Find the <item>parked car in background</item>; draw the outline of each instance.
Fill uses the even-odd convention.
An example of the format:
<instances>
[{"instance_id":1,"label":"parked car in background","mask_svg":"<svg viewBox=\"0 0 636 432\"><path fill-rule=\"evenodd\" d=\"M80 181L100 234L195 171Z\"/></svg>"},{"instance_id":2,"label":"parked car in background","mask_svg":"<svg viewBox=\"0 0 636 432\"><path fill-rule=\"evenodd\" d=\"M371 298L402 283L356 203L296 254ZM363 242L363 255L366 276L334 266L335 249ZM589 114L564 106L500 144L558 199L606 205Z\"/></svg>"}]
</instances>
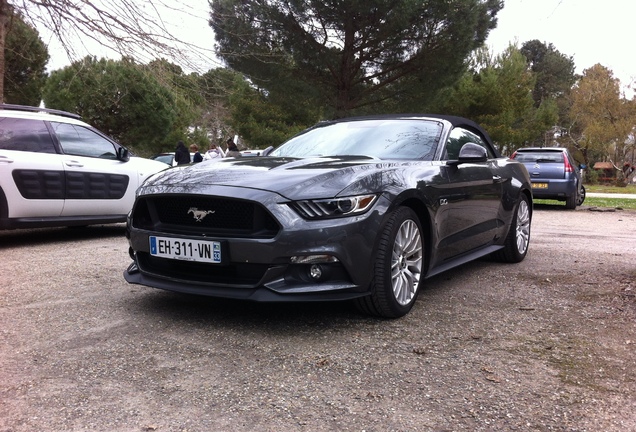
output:
<instances>
[{"instance_id":1,"label":"parked car in background","mask_svg":"<svg viewBox=\"0 0 636 432\"><path fill-rule=\"evenodd\" d=\"M244 157L260 156L262 151L263 150L243 150L242 152L241 150L241 155Z\"/></svg>"},{"instance_id":2,"label":"parked car in background","mask_svg":"<svg viewBox=\"0 0 636 432\"><path fill-rule=\"evenodd\" d=\"M169 166L176 166L176 162L174 161L174 157L175 153L173 152L164 152L166 153L162 153L151 156L150 159L153 160L165 163Z\"/></svg>"},{"instance_id":3,"label":"parked car in background","mask_svg":"<svg viewBox=\"0 0 636 432\"><path fill-rule=\"evenodd\" d=\"M524 164L529 172L532 183L533 198L565 201L566 209L574 209L584 202L586 194L582 179L581 170L586 167L581 164L577 164L566 148L558 147L533 147L519 149L510 157Z\"/></svg>"},{"instance_id":4,"label":"parked car in background","mask_svg":"<svg viewBox=\"0 0 636 432\"><path fill-rule=\"evenodd\" d=\"M166 164L132 156L127 149L80 119L78 115L62 111L25 106L0 104L0 229L85 225L123 222L133 205L136 190L149 176L166 168Z\"/></svg>"},{"instance_id":5,"label":"parked car in background","mask_svg":"<svg viewBox=\"0 0 636 432\"><path fill-rule=\"evenodd\" d=\"M525 165L498 154L486 132L474 122L460 117L396 115L346 119L321 123L297 135L274 150L258 157L221 159L212 170L204 163L170 169L151 178L141 187L126 227L133 262L123 274L128 282L177 292L263 301L351 300L364 312L385 317L398 317L410 312L424 279L488 254L504 262L520 262L528 252L532 209L531 183Z\"/></svg>"},{"instance_id":6,"label":"parked car in background","mask_svg":"<svg viewBox=\"0 0 636 432\"><path fill-rule=\"evenodd\" d=\"M162 162L170 166L177 166L177 164L174 157L175 156L175 152L163 152L165 153L160 153L153 156L149 159ZM190 159L192 162L194 155L194 153L190 153Z\"/></svg>"}]
</instances>

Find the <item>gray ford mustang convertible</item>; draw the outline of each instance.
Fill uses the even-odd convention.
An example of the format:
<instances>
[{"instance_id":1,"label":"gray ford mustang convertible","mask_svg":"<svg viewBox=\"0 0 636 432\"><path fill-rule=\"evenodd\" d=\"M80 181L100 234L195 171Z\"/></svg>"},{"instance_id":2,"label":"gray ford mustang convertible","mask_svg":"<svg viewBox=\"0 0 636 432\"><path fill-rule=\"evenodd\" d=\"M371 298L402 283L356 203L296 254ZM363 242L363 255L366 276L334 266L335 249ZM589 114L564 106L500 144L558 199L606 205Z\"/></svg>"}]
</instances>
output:
<instances>
[{"instance_id":1,"label":"gray ford mustang convertible","mask_svg":"<svg viewBox=\"0 0 636 432\"><path fill-rule=\"evenodd\" d=\"M336 120L319 123L259 157L228 159L169 169L151 177L138 191L134 207L128 218L127 231L133 262L123 274L127 282L184 293L262 301L300 301L351 300L364 312L385 317L401 317L411 310L424 279L488 254L503 262L521 262L528 252L532 211L531 183L525 165L499 155L486 132L472 121L460 117L432 115L394 115Z\"/></svg>"}]
</instances>

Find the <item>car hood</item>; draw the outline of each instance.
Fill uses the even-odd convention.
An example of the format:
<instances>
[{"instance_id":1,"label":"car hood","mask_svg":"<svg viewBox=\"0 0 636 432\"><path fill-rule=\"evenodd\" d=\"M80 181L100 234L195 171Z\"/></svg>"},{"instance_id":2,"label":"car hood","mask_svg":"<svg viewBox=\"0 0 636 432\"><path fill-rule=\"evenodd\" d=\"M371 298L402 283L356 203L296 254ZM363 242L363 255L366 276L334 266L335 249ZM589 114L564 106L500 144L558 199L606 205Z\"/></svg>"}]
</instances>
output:
<instances>
[{"instance_id":1,"label":"car hood","mask_svg":"<svg viewBox=\"0 0 636 432\"><path fill-rule=\"evenodd\" d=\"M401 161L385 161L357 156L344 156L297 159L291 158L264 157L244 159L224 159L218 162L208 161L184 167L171 168L149 179L144 186L153 189L160 188L164 190L168 187L174 191L187 191L191 185L204 186L222 186L248 188L273 192L289 199L310 198L351 194L377 192L385 182L383 178L399 167L423 162Z\"/></svg>"}]
</instances>

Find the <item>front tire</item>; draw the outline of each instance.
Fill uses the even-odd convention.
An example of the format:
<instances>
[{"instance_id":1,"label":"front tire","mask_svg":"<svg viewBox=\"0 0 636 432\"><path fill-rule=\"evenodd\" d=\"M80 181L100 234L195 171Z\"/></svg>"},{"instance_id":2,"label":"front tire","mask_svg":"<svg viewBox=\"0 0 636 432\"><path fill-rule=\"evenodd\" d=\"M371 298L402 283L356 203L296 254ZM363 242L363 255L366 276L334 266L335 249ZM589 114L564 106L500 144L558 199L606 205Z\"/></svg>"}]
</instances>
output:
<instances>
[{"instance_id":1,"label":"front tire","mask_svg":"<svg viewBox=\"0 0 636 432\"><path fill-rule=\"evenodd\" d=\"M356 306L363 312L387 318L396 318L406 315L411 309L416 300L419 291L424 263L424 254L422 228L418 218L414 211L406 207L401 207L392 213L381 231L376 259L373 269L374 273L374 278L371 284L371 295L356 300Z\"/></svg>"},{"instance_id":2,"label":"front tire","mask_svg":"<svg viewBox=\"0 0 636 432\"><path fill-rule=\"evenodd\" d=\"M5 195L1 187L0 189L0 229L4 229L4 223L8 223L9 212L8 203Z\"/></svg>"},{"instance_id":3,"label":"front tire","mask_svg":"<svg viewBox=\"0 0 636 432\"><path fill-rule=\"evenodd\" d=\"M517 263L522 261L525 257L527 253L530 241L531 219L531 211L529 199L525 194L522 194L518 201L510 228L505 240L504 248L494 253L494 258L499 261L510 263Z\"/></svg>"}]
</instances>

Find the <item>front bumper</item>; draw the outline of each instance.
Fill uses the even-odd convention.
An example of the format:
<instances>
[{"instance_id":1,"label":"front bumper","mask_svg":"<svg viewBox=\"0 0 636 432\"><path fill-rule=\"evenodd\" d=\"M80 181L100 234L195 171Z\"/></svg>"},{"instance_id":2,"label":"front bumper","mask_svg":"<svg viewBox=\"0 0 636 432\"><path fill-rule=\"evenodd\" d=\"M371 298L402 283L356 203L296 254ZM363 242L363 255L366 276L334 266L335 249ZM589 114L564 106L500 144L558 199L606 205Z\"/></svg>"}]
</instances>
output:
<instances>
[{"instance_id":1,"label":"front bumper","mask_svg":"<svg viewBox=\"0 0 636 432\"><path fill-rule=\"evenodd\" d=\"M261 286L254 288L240 288L224 286L217 286L192 284L185 281L171 280L142 274L134 262L124 272L124 277L127 282L170 291L190 294L264 302L327 301L340 301L352 299L364 296L369 293L356 290L358 286L347 284L340 286L336 284L323 284L321 289L316 290L316 286L308 286L306 290L298 291L294 293L283 293Z\"/></svg>"},{"instance_id":2,"label":"front bumper","mask_svg":"<svg viewBox=\"0 0 636 432\"><path fill-rule=\"evenodd\" d=\"M281 227L273 238L218 237L213 238L160 232L136 228L133 220L129 220L127 233L133 262L124 273L124 277L128 282L171 291L210 296L265 301L304 301L345 300L367 295L373 275L376 235L382 225L388 202L381 198L369 212L355 217L310 221L300 218L279 195L261 192L258 201ZM222 264L215 264L160 258L150 255L149 239L151 235L221 241L229 258ZM313 255L330 256L334 262L302 263L292 263L292 257L304 257ZM238 198L253 199L245 191L234 190L232 196ZM321 277L316 278L310 276L311 265L319 265Z\"/></svg>"}]
</instances>

